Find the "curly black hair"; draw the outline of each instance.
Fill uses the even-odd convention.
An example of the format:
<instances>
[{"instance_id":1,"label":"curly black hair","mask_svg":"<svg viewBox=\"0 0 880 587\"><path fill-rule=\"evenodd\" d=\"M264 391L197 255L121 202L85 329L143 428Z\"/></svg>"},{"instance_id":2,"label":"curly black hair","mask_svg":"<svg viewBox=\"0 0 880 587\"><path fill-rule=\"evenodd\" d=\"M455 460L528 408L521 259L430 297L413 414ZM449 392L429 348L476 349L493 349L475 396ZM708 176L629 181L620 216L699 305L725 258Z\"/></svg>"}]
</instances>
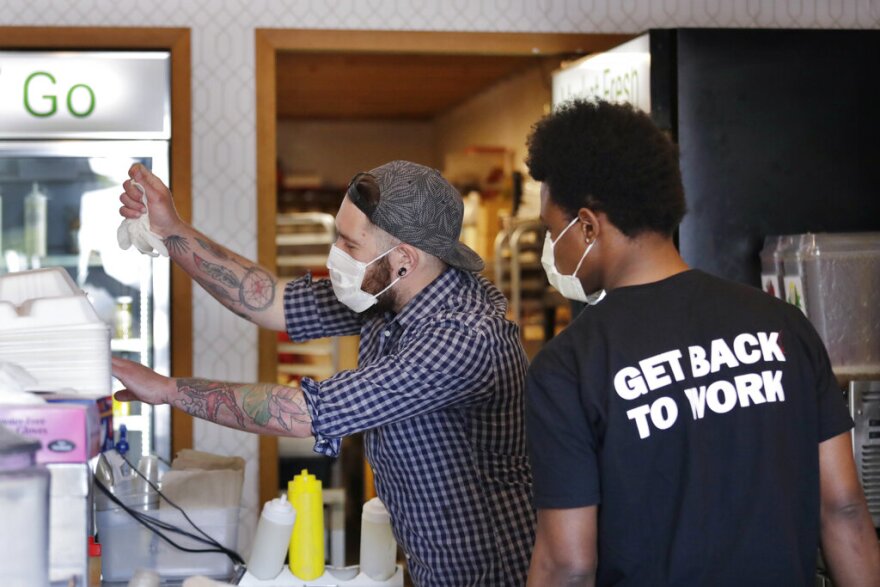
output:
<instances>
[{"instance_id":1,"label":"curly black hair","mask_svg":"<svg viewBox=\"0 0 880 587\"><path fill-rule=\"evenodd\" d=\"M606 214L611 222L630 239L646 231L672 235L685 213L685 202L676 146L652 121L648 115L630 106L602 101L574 100L565 103L533 125L528 141L527 165L533 178L546 184L551 200L573 217L582 206Z\"/></svg>"}]
</instances>

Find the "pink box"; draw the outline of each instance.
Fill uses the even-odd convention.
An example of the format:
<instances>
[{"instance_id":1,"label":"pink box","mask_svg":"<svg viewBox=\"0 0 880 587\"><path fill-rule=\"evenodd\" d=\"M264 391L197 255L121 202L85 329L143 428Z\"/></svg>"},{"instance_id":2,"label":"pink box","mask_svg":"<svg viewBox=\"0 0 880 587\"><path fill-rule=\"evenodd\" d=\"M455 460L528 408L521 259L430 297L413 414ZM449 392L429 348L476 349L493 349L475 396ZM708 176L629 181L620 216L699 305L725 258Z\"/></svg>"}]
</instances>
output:
<instances>
[{"instance_id":1,"label":"pink box","mask_svg":"<svg viewBox=\"0 0 880 587\"><path fill-rule=\"evenodd\" d=\"M114 435L112 402L113 400L111 395L94 398L53 392L51 393L40 393L39 396L49 403L65 403L90 406L95 406L99 420L99 451L102 452L114 448Z\"/></svg>"},{"instance_id":2,"label":"pink box","mask_svg":"<svg viewBox=\"0 0 880 587\"><path fill-rule=\"evenodd\" d=\"M100 434L98 408L95 403L85 404L47 403L38 405L22 405L0 404L0 423L25 436L37 439L42 442L42 447L36 456L37 462L42 464L55 463L83 463L100 452Z\"/></svg>"}]
</instances>

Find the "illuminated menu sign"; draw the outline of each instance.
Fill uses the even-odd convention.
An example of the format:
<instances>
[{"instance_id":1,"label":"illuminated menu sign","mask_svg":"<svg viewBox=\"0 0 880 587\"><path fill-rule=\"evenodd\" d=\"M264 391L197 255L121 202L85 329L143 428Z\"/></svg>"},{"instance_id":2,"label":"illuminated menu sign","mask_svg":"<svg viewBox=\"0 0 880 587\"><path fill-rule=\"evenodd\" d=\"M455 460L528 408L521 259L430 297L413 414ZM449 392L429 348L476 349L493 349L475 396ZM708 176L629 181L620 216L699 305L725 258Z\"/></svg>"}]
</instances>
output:
<instances>
[{"instance_id":1,"label":"illuminated menu sign","mask_svg":"<svg viewBox=\"0 0 880 587\"><path fill-rule=\"evenodd\" d=\"M644 34L606 52L588 56L574 62L553 74L552 99L554 107L574 98L600 99L616 103L628 103L646 112L650 112L650 59L649 34Z\"/></svg>"},{"instance_id":2,"label":"illuminated menu sign","mask_svg":"<svg viewBox=\"0 0 880 587\"><path fill-rule=\"evenodd\" d=\"M17 51L0 53L0 139L66 138L107 139L170 139L170 56L168 52L60 52Z\"/></svg>"}]
</instances>

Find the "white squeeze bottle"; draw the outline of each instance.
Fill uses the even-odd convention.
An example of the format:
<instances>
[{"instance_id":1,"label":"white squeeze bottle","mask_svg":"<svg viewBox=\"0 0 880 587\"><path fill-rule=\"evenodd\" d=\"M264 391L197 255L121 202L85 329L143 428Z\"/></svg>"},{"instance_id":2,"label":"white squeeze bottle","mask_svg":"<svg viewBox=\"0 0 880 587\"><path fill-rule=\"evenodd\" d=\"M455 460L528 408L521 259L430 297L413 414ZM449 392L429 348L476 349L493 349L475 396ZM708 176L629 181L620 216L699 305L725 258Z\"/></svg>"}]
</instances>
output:
<instances>
[{"instance_id":1,"label":"white squeeze bottle","mask_svg":"<svg viewBox=\"0 0 880 587\"><path fill-rule=\"evenodd\" d=\"M285 496L265 502L258 525L248 566L248 572L258 579L262 580L275 579L281 572L287 553L296 516L296 512Z\"/></svg>"},{"instance_id":2,"label":"white squeeze bottle","mask_svg":"<svg viewBox=\"0 0 880 587\"><path fill-rule=\"evenodd\" d=\"M24 249L29 261L34 257L45 257L47 253L47 195L41 191L37 183L33 183L32 190L24 199L25 224L24 229L25 240Z\"/></svg>"},{"instance_id":3,"label":"white squeeze bottle","mask_svg":"<svg viewBox=\"0 0 880 587\"><path fill-rule=\"evenodd\" d=\"M397 545L392 533L390 522L390 515L384 505L379 498L373 498L364 504L362 514L362 520L360 550L360 570L375 581L384 581L392 577L396 570L396 557Z\"/></svg>"}]
</instances>

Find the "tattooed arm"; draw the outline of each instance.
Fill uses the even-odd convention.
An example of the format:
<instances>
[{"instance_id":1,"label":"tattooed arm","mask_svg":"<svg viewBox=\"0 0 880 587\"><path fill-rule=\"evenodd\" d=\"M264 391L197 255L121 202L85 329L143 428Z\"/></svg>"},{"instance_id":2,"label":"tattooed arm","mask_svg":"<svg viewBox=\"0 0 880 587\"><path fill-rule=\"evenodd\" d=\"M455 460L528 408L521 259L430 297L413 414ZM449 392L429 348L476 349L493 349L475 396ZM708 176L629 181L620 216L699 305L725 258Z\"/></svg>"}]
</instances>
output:
<instances>
[{"instance_id":1,"label":"tattooed arm","mask_svg":"<svg viewBox=\"0 0 880 587\"><path fill-rule=\"evenodd\" d=\"M215 243L181 220L175 209L170 191L159 179L140 164L135 164L128 174L145 188L149 207L151 229L162 238L171 258L188 274L217 300L233 312L265 328L282 331L286 329L283 306L283 284L279 284L276 276L267 270ZM145 211L140 192L127 181L123 184L125 191L119 198L123 205L119 213L126 218L137 218Z\"/></svg>"},{"instance_id":2,"label":"tattooed arm","mask_svg":"<svg viewBox=\"0 0 880 587\"><path fill-rule=\"evenodd\" d=\"M311 419L301 390L297 387L272 384L245 384L221 382L205 379L164 377L137 363L113 357L113 375L127 387L115 395L118 401L141 401L152 404L170 404L194 416L232 428L263 434L303 437L311 436Z\"/></svg>"},{"instance_id":3,"label":"tattooed arm","mask_svg":"<svg viewBox=\"0 0 880 587\"><path fill-rule=\"evenodd\" d=\"M283 304L283 294L284 284L279 284L277 277L266 269L218 245L190 226L182 225L163 239L172 259L210 294L228 309L262 327L282 331L286 328Z\"/></svg>"}]
</instances>

